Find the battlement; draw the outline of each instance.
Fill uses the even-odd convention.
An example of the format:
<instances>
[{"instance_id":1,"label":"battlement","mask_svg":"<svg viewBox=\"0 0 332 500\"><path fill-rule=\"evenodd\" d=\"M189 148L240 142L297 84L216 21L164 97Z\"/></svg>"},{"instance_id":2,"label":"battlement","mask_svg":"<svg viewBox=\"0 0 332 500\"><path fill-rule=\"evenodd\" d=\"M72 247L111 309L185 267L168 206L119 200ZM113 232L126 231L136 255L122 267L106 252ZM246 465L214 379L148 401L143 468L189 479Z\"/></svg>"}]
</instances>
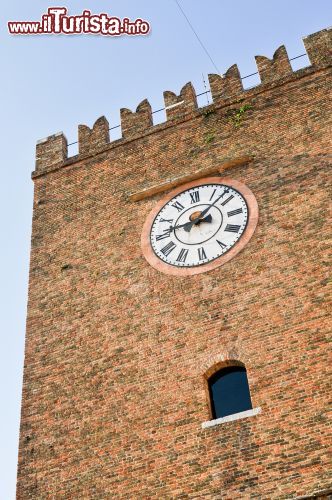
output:
<instances>
[{"instance_id":1,"label":"battlement","mask_svg":"<svg viewBox=\"0 0 332 500\"><path fill-rule=\"evenodd\" d=\"M50 136L37 142L36 151L36 168L31 177L37 177L57 169L69 163L79 161L129 140L136 140L148 133L156 132L166 126L172 126L176 123L193 118L199 113L195 90L190 82L181 89L179 96L170 91L164 91L164 100L167 119L165 123L154 125L151 106L147 99L143 100L134 111L124 108L120 109L122 138L115 141L110 141L108 120L102 115L91 128L85 125L78 125L78 155L68 158L68 147L66 138L62 132ZM213 103L209 106L220 107L243 101L251 96L303 76L304 70L293 71L290 62L285 46L281 46L275 52L272 59L262 56L256 56L255 59L261 83L248 91L243 88L241 77L237 65L231 66L224 75L210 74L209 81ZM332 61L332 29L328 28L304 37L303 41L311 66L305 69L308 73L330 66Z\"/></svg>"}]
</instances>

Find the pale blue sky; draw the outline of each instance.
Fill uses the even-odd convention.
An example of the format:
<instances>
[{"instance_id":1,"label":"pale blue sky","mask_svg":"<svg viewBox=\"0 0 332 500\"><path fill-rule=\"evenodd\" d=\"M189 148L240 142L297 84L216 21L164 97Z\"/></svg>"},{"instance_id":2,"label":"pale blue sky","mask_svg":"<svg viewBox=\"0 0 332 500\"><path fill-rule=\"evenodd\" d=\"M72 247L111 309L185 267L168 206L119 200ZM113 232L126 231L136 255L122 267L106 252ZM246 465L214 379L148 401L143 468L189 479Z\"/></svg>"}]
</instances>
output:
<instances>
[{"instance_id":1,"label":"pale blue sky","mask_svg":"<svg viewBox=\"0 0 332 500\"><path fill-rule=\"evenodd\" d=\"M100 36L12 36L7 33L7 20L38 20L51 4L42 0L31 2L12 0L3 4L0 16L1 60L0 98L2 115L1 126L1 223L0 356L0 380L1 402L0 425L0 500L13 500L15 496L16 462L22 377L33 186L29 176L34 167L35 141L62 130L70 142L77 141L77 124L82 123L91 126L99 116L106 115L112 127L119 124L119 108L124 107L134 109L141 100L148 98L154 110L163 107L162 92L170 89L177 93L186 82L192 81L198 93L204 91L202 75L216 71L193 35L173 0L124 0L84 2L77 1L55 2L57 6L66 6L71 14L79 14L85 8L95 13L104 12L120 17L145 18L151 23L152 31L148 37L134 38L107 38ZM223 73L234 63L238 64L242 76L256 71L254 55L271 56L279 45L285 44L291 58L304 52L301 37L329 26L331 22L331 0L248 0L219 1L179 0L216 64ZM298 68L308 64L307 58L300 58L292 67ZM256 84L260 81L255 77L245 80L246 87ZM164 113L155 116L158 122L164 120ZM200 105L206 104L206 97L200 99ZM74 155L77 150L73 146L69 152Z\"/></svg>"}]
</instances>

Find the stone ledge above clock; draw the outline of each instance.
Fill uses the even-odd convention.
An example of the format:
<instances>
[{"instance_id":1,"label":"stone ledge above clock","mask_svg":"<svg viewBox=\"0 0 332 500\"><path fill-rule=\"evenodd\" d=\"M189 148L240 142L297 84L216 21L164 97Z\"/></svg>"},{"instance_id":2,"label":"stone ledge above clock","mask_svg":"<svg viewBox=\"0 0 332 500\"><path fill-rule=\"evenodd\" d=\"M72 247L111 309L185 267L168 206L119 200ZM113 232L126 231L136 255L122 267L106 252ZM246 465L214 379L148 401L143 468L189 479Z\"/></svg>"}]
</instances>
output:
<instances>
[{"instance_id":1,"label":"stone ledge above clock","mask_svg":"<svg viewBox=\"0 0 332 500\"><path fill-rule=\"evenodd\" d=\"M229 168L246 164L253 160L253 156L246 156L234 159L226 159L217 166L208 167L204 169L198 170L192 173L171 179L164 182L131 194L129 196L129 201L139 201L152 196L169 190L191 181L198 180L204 177L211 175L225 172Z\"/></svg>"}]
</instances>

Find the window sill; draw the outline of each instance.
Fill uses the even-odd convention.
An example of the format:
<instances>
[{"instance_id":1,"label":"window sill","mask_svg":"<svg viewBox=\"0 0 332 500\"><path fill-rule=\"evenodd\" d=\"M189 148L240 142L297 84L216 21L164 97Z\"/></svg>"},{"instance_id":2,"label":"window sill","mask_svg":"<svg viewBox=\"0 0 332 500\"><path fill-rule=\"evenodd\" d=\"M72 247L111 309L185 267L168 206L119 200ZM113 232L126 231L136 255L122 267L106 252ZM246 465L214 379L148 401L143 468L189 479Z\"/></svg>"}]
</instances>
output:
<instances>
[{"instance_id":1,"label":"window sill","mask_svg":"<svg viewBox=\"0 0 332 500\"><path fill-rule=\"evenodd\" d=\"M252 409L241 412L223 417L216 419L208 421L202 423L202 428L204 429L216 426L217 425L245 418L254 416L260 413L262 408L258 407L253 409Z\"/></svg>"}]
</instances>

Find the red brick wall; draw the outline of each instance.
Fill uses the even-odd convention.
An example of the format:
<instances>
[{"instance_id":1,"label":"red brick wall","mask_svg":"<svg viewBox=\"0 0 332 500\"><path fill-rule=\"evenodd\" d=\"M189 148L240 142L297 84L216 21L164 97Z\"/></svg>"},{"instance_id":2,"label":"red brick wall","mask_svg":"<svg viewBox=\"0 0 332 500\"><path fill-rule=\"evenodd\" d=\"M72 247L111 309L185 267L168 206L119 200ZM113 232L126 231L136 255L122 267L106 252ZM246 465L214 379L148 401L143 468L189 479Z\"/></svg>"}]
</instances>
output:
<instances>
[{"instance_id":1,"label":"red brick wall","mask_svg":"<svg viewBox=\"0 0 332 500\"><path fill-rule=\"evenodd\" d=\"M191 86L185 86L180 97L165 92L166 104L185 101L168 112L168 122L152 128L150 104L143 102L135 113L122 109L123 139L109 144L107 119L99 118L93 130L80 126L80 155L66 160L66 140L58 134L37 145L32 244L17 499L62 498L294 498L327 491L330 485L327 451L329 428L326 413L329 390L327 357L328 209L330 198L328 191L331 138L331 104L330 31L326 30L305 39L312 66L292 74L283 48L278 50L273 61L257 59L263 84L244 93L234 66L223 80L213 75L210 80L215 104L197 111ZM260 218L255 234L244 250L227 264L211 272L185 278L164 275L151 268L141 254L140 235L145 218L162 194L137 202L129 201L128 194L201 169L220 165L224 160L253 154L253 162L230 169L226 175L244 183L253 191L259 204ZM200 425L210 417L203 375L214 363L231 359L242 361L247 369L253 406L262 408L260 415L203 430ZM237 127L233 115L244 103L250 105Z\"/></svg>"}]
</instances>

